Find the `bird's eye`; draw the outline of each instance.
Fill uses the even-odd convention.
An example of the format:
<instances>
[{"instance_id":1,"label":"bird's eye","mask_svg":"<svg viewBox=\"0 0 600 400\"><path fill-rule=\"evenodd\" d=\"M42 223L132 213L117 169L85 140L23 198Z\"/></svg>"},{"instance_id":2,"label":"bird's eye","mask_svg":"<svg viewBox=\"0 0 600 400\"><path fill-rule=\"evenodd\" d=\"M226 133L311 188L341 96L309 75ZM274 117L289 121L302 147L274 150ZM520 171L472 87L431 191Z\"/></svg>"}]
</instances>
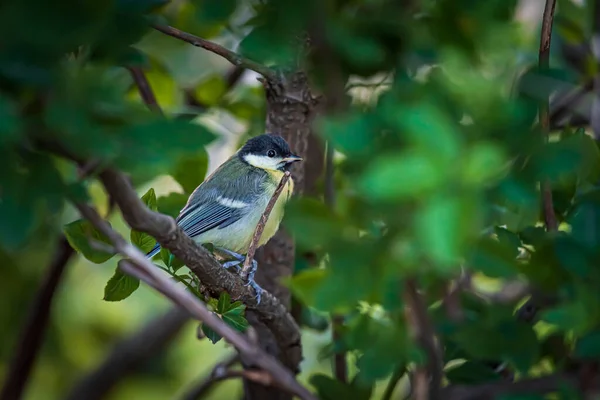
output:
<instances>
[{"instance_id":1,"label":"bird's eye","mask_svg":"<svg viewBox=\"0 0 600 400\"><path fill-rule=\"evenodd\" d=\"M267 152L267 156L271 158L274 157L275 157L276 153L274 150L270 150Z\"/></svg>"}]
</instances>

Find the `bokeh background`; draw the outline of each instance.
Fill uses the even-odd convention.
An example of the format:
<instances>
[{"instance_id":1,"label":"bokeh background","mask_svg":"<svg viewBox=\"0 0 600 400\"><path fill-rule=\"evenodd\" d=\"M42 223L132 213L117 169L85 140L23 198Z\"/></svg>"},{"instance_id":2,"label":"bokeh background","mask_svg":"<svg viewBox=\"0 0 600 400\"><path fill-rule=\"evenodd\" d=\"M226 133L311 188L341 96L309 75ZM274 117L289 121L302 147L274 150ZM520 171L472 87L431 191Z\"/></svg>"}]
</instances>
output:
<instances>
[{"instance_id":1,"label":"bokeh background","mask_svg":"<svg viewBox=\"0 0 600 400\"><path fill-rule=\"evenodd\" d=\"M169 301L143 285L134 295L121 302L102 301L105 284L115 271L116 258L97 266L77 255L76 261L70 264L55 300L50 327L26 394L27 399L60 399L76 381L99 364L119 340L141 328L146 323L169 308ZM254 72L246 71L235 88L222 99L221 95L224 89L224 73L230 69L228 62L213 54L153 31L138 44L138 48L152 56L152 69L147 76L161 106L167 111L180 109L184 101L182 88L189 88L207 105L220 104L198 120L219 135L219 139L209 146L209 172L226 159L248 135L261 132L264 126L264 101L263 90ZM166 350L152 357L144 368L121 382L110 394L112 400L138 399L153 400L172 398L185 391L212 369L214 364L232 351L223 341L215 345L206 340L198 341L196 337L197 324L189 322ZM49 260L54 242L39 242L18 257L0 257L4 262L12 264L11 269L3 265L0 288L0 384L34 290L38 285ZM525 54L535 54L538 45L541 16L544 0L520 0L512 30ZM320 352L330 342L331 332L303 329L304 360L300 380L307 383L310 375L316 372L331 374L330 360L320 360ZM140 188L140 193L151 187L155 188L158 196L182 190L174 180L165 175ZM236 379L219 384L210 399L236 398L241 392L241 383ZM239 32L209 38L235 51L244 32L242 28ZM358 87L350 91L357 102L365 102L385 89L384 83L377 89ZM67 209L62 217L65 224L79 217L73 209ZM129 81L130 75L125 70L115 73L114 80ZM99 204L105 204L101 188L91 191ZM242 8L235 14L238 21L247 20L249 11ZM129 233L116 216L111 222L124 234ZM138 93L133 89L129 94L132 100L139 101ZM386 382L381 382L376 388L380 393ZM382 80L382 76L373 78L374 82Z\"/></svg>"}]
</instances>

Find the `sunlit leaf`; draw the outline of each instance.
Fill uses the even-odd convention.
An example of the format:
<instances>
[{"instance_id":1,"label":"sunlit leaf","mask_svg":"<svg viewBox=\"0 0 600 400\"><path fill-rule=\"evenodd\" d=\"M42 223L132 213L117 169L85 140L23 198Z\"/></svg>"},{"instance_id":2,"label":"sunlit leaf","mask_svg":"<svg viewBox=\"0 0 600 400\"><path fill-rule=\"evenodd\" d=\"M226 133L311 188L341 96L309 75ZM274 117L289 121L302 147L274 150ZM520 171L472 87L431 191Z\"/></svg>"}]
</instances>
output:
<instances>
[{"instance_id":1,"label":"sunlit leaf","mask_svg":"<svg viewBox=\"0 0 600 400\"><path fill-rule=\"evenodd\" d=\"M94 241L98 242L102 245L107 246L113 246L109 238L101 232L96 229L89 220L81 219L65 225L63 230L70 245L87 259L97 264L105 262L114 256L114 254L101 249L94 246Z\"/></svg>"},{"instance_id":2,"label":"sunlit leaf","mask_svg":"<svg viewBox=\"0 0 600 400\"><path fill-rule=\"evenodd\" d=\"M107 283L104 290L104 296L103 300L108 301L121 301L128 297L137 290L140 284L139 280L121 271L118 267L114 274Z\"/></svg>"}]
</instances>

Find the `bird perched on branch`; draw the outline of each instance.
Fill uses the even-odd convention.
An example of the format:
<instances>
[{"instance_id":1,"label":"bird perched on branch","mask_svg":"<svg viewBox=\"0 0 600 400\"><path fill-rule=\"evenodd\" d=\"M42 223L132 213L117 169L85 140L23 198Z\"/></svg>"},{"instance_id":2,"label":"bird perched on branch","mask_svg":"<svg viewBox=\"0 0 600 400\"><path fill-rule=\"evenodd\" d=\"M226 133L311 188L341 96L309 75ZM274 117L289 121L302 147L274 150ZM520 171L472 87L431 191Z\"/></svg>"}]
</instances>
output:
<instances>
[{"instance_id":1,"label":"bird perched on branch","mask_svg":"<svg viewBox=\"0 0 600 400\"><path fill-rule=\"evenodd\" d=\"M240 265L244 260L243 254L247 253L255 230L263 213L276 190L285 172L291 164L303 159L292 153L286 141L279 136L264 134L248 140L243 147L220 166L196 188L176 219L176 223L198 244L212 243L216 250L235 259L222 265L226 267L235 267L240 271ZM263 246L276 232L283 217L284 205L293 192L293 180L290 178L285 185L271 212L257 246ZM254 260L248 275L248 285L254 288L259 303L263 289L254 281L257 265ZM158 244L147 255L150 259L161 250Z\"/></svg>"}]
</instances>

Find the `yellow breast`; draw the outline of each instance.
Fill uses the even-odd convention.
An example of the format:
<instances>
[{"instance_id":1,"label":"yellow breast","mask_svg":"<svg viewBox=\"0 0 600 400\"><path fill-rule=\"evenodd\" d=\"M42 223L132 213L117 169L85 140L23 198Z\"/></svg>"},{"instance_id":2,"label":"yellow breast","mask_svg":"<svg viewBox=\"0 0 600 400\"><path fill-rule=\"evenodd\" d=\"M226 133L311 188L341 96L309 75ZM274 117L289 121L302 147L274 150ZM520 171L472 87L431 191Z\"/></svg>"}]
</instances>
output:
<instances>
[{"instance_id":1,"label":"yellow breast","mask_svg":"<svg viewBox=\"0 0 600 400\"><path fill-rule=\"evenodd\" d=\"M284 215L284 208L286 203L292 196L294 188L294 183L291 177L290 178L284 187L271 212L266 224L258 245L262 246L272 238L277 231L280 223ZM269 171L269 173L277 183L275 187L277 186L283 176L283 172L277 171Z\"/></svg>"}]
</instances>

